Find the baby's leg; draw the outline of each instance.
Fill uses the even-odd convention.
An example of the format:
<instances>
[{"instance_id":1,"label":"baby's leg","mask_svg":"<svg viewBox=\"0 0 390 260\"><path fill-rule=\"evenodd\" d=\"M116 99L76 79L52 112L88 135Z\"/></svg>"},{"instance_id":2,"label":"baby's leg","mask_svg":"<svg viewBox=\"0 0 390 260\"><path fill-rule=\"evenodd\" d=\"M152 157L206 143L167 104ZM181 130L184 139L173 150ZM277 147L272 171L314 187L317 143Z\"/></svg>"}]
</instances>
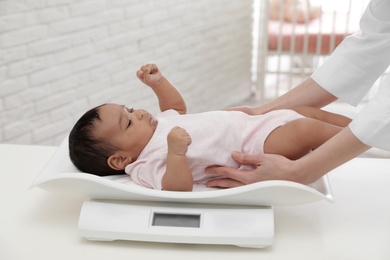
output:
<instances>
[{"instance_id":1,"label":"baby's leg","mask_svg":"<svg viewBox=\"0 0 390 260\"><path fill-rule=\"evenodd\" d=\"M345 127L351 122L351 119L345 116L333 113L326 111L313 107L303 106L299 106L301 107L296 107L291 109L302 115L306 117L315 119L320 120L324 122L338 126Z\"/></svg>"},{"instance_id":2,"label":"baby's leg","mask_svg":"<svg viewBox=\"0 0 390 260\"><path fill-rule=\"evenodd\" d=\"M274 130L267 138L264 145L264 153L279 154L293 160L297 159L305 155L315 149L342 130L344 128L312 118L300 118L292 121Z\"/></svg>"}]
</instances>

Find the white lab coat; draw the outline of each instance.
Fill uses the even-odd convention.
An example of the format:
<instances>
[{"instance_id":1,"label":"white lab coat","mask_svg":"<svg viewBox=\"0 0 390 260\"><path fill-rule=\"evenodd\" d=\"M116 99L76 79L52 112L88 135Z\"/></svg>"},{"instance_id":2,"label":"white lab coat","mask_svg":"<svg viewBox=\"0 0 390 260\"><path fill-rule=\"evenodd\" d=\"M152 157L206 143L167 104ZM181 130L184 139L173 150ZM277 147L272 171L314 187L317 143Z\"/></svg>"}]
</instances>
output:
<instances>
[{"instance_id":1,"label":"white lab coat","mask_svg":"<svg viewBox=\"0 0 390 260\"><path fill-rule=\"evenodd\" d=\"M390 0L372 0L369 4L362 17L360 22L361 32L355 34L346 38L338 47L322 66L314 72L311 78L321 86L332 94L340 99L353 105L357 105L366 94L381 74L386 70L390 63ZM379 91L353 120L349 126L354 135L364 143L370 146L388 150L390 150L390 76L386 77Z\"/></svg>"}]
</instances>

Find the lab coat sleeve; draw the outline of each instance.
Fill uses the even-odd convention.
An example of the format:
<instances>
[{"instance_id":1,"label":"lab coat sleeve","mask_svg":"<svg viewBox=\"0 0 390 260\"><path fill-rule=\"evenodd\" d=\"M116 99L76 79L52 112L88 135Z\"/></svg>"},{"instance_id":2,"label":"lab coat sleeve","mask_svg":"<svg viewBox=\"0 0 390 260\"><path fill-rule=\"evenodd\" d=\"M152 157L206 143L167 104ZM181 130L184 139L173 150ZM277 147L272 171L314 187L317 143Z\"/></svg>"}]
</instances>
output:
<instances>
[{"instance_id":1,"label":"lab coat sleeve","mask_svg":"<svg viewBox=\"0 0 390 260\"><path fill-rule=\"evenodd\" d=\"M329 92L340 99L352 105L357 105L367 93L377 79L388 67L390 63L390 15L390 0L372 0L363 15L360 24L362 31L346 38L323 65L312 74L312 79ZM367 145L383 149L390 150L390 76L382 84L381 90L377 93L354 119L349 127L356 137Z\"/></svg>"},{"instance_id":2,"label":"lab coat sleeve","mask_svg":"<svg viewBox=\"0 0 390 260\"><path fill-rule=\"evenodd\" d=\"M372 0L369 4L362 17L360 22L361 32L358 32L346 38L336 49L323 65L312 74L311 78L329 92L340 99L353 105L357 105L366 94L373 84L389 65L390 61L390 0Z\"/></svg>"},{"instance_id":3,"label":"lab coat sleeve","mask_svg":"<svg viewBox=\"0 0 390 260\"><path fill-rule=\"evenodd\" d=\"M360 112L357 116L351 123L349 126L352 132L359 140L368 145L374 147L390 151L390 76L386 76L388 77L383 81L381 89L378 92L370 101Z\"/></svg>"}]
</instances>

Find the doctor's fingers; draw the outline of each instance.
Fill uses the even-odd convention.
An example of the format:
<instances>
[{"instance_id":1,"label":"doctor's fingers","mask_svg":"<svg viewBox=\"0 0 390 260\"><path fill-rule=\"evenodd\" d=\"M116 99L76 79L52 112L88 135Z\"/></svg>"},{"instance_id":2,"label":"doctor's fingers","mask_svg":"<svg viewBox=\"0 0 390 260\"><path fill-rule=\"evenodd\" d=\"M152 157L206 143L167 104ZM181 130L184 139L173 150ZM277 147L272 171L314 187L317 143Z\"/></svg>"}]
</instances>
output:
<instances>
[{"instance_id":1,"label":"doctor's fingers","mask_svg":"<svg viewBox=\"0 0 390 260\"><path fill-rule=\"evenodd\" d=\"M215 179L209 180L206 184L207 187L215 187L226 188L230 188L237 187L245 185L245 184L236 180L231 179L227 178L223 178L219 179Z\"/></svg>"},{"instance_id":2,"label":"doctor's fingers","mask_svg":"<svg viewBox=\"0 0 390 260\"><path fill-rule=\"evenodd\" d=\"M249 106L237 106L233 107L229 107L224 110L229 111L238 111L243 112L249 115L256 115L255 109Z\"/></svg>"},{"instance_id":3,"label":"doctor's fingers","mask_svg":"<svg viewBox=\"0 0 390 260\"><path fill-rule=\"evenodd\" d=\"M206 171L207 174L216 174L221 175L229 179L237 181L243 184L246 184L253 183L253 175L256 174L254 171L250 171L238 170L234 168L219 166L213 166L207 168Z\"/></svg>"},{"instance_id":4,"label":"doctor's fingers","mask_svg":"<svg viewBox=\"0 0 390 260\"><path fill-rule=\"evenodd\" d=\"M258 166L261 164L263 157L263 155L257 154L247 154L235 151L233 151L231 156L237 163L245 165L249 165Z\"/></svg>"}]
</instances>

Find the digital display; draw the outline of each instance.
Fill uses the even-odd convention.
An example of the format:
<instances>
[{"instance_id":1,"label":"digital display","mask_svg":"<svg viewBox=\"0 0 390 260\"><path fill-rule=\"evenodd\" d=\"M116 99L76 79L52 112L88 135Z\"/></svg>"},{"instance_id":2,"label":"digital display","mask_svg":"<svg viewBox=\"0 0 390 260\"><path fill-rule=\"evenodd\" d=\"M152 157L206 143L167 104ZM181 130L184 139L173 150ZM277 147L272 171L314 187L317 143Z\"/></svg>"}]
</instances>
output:
<instances>
[{"instance_id":1,"label":"digital display","mask_svg":"<svg viewBox=\"0 0 390 260\"><path fill-rule=\"evenodd\" d=\"M158 226L179 227L184 227L199 228L200 226L200 215L194 214L182 214L160 213L154 213L153 215L152 226Z\"/></svg>"}]
</instances>

